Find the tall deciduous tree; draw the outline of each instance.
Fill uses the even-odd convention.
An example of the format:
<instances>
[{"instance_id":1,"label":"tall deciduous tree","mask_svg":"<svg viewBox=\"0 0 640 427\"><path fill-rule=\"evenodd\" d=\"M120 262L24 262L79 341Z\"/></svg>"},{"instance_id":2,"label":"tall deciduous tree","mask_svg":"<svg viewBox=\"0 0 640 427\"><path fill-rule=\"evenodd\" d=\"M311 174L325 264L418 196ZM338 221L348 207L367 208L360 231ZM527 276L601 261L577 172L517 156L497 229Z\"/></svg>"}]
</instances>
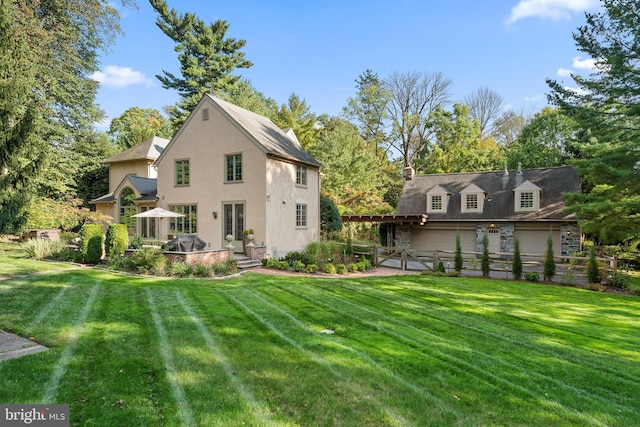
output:
<instances>
[{"instance_id":1,"label":"tall deciduous tree","mask_svg":"<svg viewBox=\"0 0 640 427\"><path fill-rule=\"evenodd\" d=\"M405 166L411 165L413 161L428 145L435 131L429 118L430 113L438 106L443 106L449 103L451 80L444 77L442 73L429 73L409 72L402 74L397 72L390 75L385 81L385 89L392 94L391 100L388 105L388 114L391 121L392 129L391 145L399 151L402 156Z\"/></svg>"},{"instance_id":2,"label":"tall deciduous tree","mask_svg":"<svg viewBox=\"0 0 640 427\"><path fill-rule=\"evenodd\" d=\"M492 122L497 119L500 115L505 103L504 98L490 88L484 86L472 92L464 98L464 104L469 106L471 116L477 120L479 124L481 134L484 135L491 129Z\"/></svg>"},{"instance_id":3,"label":"tall deciduous tree","mask_svg":"<svg viewBox=\"0 0 640 427\"><path fill-rule=\"evenodd\" d=\"M603 243L615 243L628 241L640 237L640 31L640 0L603 0L603 12L586 15L586 24L573 33L577 47L595 60L596 70L588 76L573 75L573 79L581 90L568 89L558 81L547 80L551 88L550 100L561 108L564 114L572 118L585 133L576 145L581 155L571 163L579 172L586 186L583 194L567 195L568 209L581 217L584 231L595 236Z\"/></svg>"},{"instance_id":4,"label":"tall deciduous tree","mask_svg":"<svg viewBox=\"0 0 640 427\"><path fill-rule=\"evenodd\" d=\"M46 178L58 192L65 186L70 188L70 183L54 182L71 174L56 174L56 168L46 169L48 158L56 166L65 163L56 157L66 158L71 143L81 138L94 123L103 117L95 102L97 83L90 77L97 69L97 53L108 46L118 30L118 13L107 2L87 2L76 0L22 0L10 1L2 0L0 4L0 22L2 27L0 37L0 106L2 147L0 151L0 200L2 204L0 223L0 232L14 232L19 230L27 216L26 210L32 193L39 192L37 176L41 173L51 172L51 178Z\"/></svg>"},{"instance_id":5,"label":"tall deciduous tree","mask_svg":"<svg viewBox=\"0 0 640 427\"><path fill-rule=\"evenodd\" d=\"M463 104L455 104L452 111L447 111L439 106L431 113L431 120L434 131L434 142L428 151L424 150L424 156L417 163L421 172L432 173L445 173L494 170L499 169L504 162L504 157L500 146L491 139L483 139L480 132L479 122L470 116L469 107Z\"/></svg>"},{"instance_id":6,"label":"tall deciduous tree","mask_svg":"<svg viewBox=\"0 0 640 427\"><path fill-rule=\"evenodd\" d=\"M523 128L516 140L509 144L506 149L507 162L510 168L515 168L520 164L524 168L550 167L564 165L573 156L573 150L571 146L573 140L580 131L573 120L557 109L546 107L537 115Z\"/></svg>"},{"instance_id":7,"label":"tall deciduous tree","mask_svg":"<svg viewBox=\"0 0 640 427\"><path fill-rule=\"evenodd\" d=\"M174 9L169 9L164 0L150 0L151 5L159 14L156 23L159 28L176 43L175 50L178 54L181 77L167 71L157 76L164 88L177 90L180 96L178 103L168 109L172 124L176 130L181 126L205 93L217 94L228 90L239 81L239 76L232 73L239 68L248 68L253 65L241 50L246 44L245 40L226 37L229 25L225 20L217 20L208 25L192 13L180 14Z\"/></svg>"},{"instance_id":8,"label":"tall deciduous tree","mask_svg":"<svg viewBox=\"0 0 640 427\"><path fill-rule=\"evenodd\" d=\"M155 136L171 139L173 133L170 124L162 115L159 111L151 108L144 109L137 107L131 107L125 111L122 115L112 120L109 131L109 134L113 137L116 144L121 150L125 150L141 143Z\"/></svg>"},{"instance_id":9,"label":"tall deciduous tree","mask_svg":"<svg viewBox=\"0 0 640 427\"><path fill-rule=\"evenodd\" d=\"M357 126L361 136L367 146L371 148L374 153L381 158L386 158L386 151L388 143L388 138L386 130L387 108L391 98L391 94L377 74L368 69L360 75L356 81L356 93L355 97L350 97L347 101L347 106L343 108L343 115L349 120Z\"/></svg>"},{"instance_id":10,"label":"tall deciduous tree","mask_svg":"<svg viewBox=\"0 0 640 427\"><path fill-rule=\"evenodd\" d=\"M499 117L494 120L491 131L491 135L496 142L506 147L517 139L529 120L525 114L511 110L510 110L502 113Z\"/></svg>"}]
</instances>

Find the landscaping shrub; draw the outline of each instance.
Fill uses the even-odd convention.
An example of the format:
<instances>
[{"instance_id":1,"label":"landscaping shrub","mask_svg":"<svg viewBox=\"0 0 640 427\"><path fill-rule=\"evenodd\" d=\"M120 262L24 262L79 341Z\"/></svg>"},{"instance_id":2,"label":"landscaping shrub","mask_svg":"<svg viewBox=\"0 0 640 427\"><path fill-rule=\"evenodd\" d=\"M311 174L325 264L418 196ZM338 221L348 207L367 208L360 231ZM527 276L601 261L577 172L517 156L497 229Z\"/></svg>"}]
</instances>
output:
<instances>
[{"instance_id":1,"label":"landscaping shrub","mask_svg":"<svg viewBox=\"0 0 640 427\"><path fill-rule=\"evenodd\" d=\"M277 262L276 268L280 270L288 270L289 268L289 263L286 261L282 260Z\"/></svg>"},{"instance_id":2,"label":"landscaping shrub","mask_svg":"<svg viewBox=\"0 0 640 427\"><path fill-rule=\"evenodd\" d=\"M237 272L237 260L233 259L228 259L221 262L217 262L212 264L211 268L214 274L219 275L228 275Z\"/></svg>"},{"instance_id":3,"label":"landscaping shrub","mask_svg":"<svg viewBox=\"0 0 640 427\"><path fill-rule=\"evenodd\" d=\"M524 275L525 279L528 281L535 282L539 281L539 273L536 271L532 271L530 272L526 272Z\"/></svg>"},{"instance_id":4,"label":"landscaping shrub","mask_svg":"<svg viewBox=\"0 0 640 427\"><path fill-rule=\"evenodd\" d=\"M193 273L193 269L191 265L181 261L177 261L172 264L171 271L172 275L178 277L183 278L191 276Z\"/></svg>"},{"instance_id":5,"label":"landscaping shrub","mask_svg":"<svg viewBox=\"0 0 640 427\"><path fill-rule=\"evenodd\" d=\"M439 261L437 271L441 273L446 273L446 270L443 262L441 261Z\"/></svg>"},{"instance_id":6,"label":"landscaping shrub","mask_svg":"<svg viewBox=\"0 0 640 427\"><path fill-rule=\"evenodd\" d=\"M512 275L515 280L520 280L522 276L523 270L523 266L522 262L520 249L519 244L519 239L515 236L514 243L514 257L512 267Z\"/></svg>"},{"instance_id":7,"label":"landscaping shrub","mask_svg":"<svg viewBox=\"0 0 640 427\"><path fill-rule=\"evenodd\" d=\"M308 266L307 264L306 272L312 274L316 273L318 269L317 265L315 264L309 264Z\"/></svg>"},{"instance_id":8,"label":"landscaping shrub","mask_svg":"<svg viewBox=\"0 0 640 427\"><path fill-rule=\"evenodd\" d=\"M137 234L132 238L131 242L130 247L134 249L141 249L143 246L143 238L141 235Z\"/></svg>"},{"instance_id":9,"label":"landscaping shrub","mask_svg":"<svg viewBox=\"0 0 640 427\"><path fill-rule=\"evenodd\" d=\"M490 260L488 246L489 241L488 240L488 236L486 230L485 231L482 241L483 250L482 254L481 263L481 269L483 277L488 277L490 273Z\"/></svg>"},{"instance_id":10,"label":"landscaping shrub","mask_svg":"<svg viewBox=\"0 0 640 427\"><path fill-rule=\"evenodd\" d=\"M96 264L100 262L103 251L103 242L104 238L103 233L102 226L98 224L86 224L82 226L80 233L80 250L86 263Z\"/></svg>"},{"instance_id":11,"label":"landscaping shrub","mask_svg":"<svg viewBox=\"0 0 640 427\"><path fill-rule=\"evenodd\" d=\"M302 262L297 260L293 262L293 266L292 267L294 271L299 272L304 272L306 269L306 265Z\"/></svg>"},{"instance_id":12,"label":"landscaping shrub","mask_svg":"<svg viewBox=\"0 0 640 427\"><path fill-rule=\"evenodd\" d=\"M61 252L64 248L63 242L59 240L54 240L39 238L31 239L24 243L23 248L28 257L35 259L43 259L52 257Z\"/></svg>"},{"instance_id":13,"label":"landscaping shrub","mask_svg":"<svg viewBox=\"0 0 640 427\"><path fill-rule=\"evenodd\" d=\"M556 273L556 266L554 258L553 249L553 241L552 236L550 231L547 240L547 248L545 252L544 262L543 267L543 274L544 280L552 280Z\"/></svg>"},{"instance_id":14,"label":"landscaping shrub","mask_svg":"<svg viewBox=\"0 0 640 427\"><path fill-rule=\"evenodd\" d=\"M267 268L278 268L278 260L277 260L273 258L269 258L266 260L266 264L265 264Z\"/></svg>"},{"instance_id":15,"label":"landscaping shrub","mask_svg":"<svg viewBox=\"0 0 640 427\"><path fill-rule=\"evenodd\" d=\"M330 274L335 274L336 272L336 268L333 264L329 263L328 263L324 265L324 272Z\"/></svg>"},{"instance_id":16,"label":"landscaping shrub","mask_svg":"<svg viewBox=\"0 0 640 427\"><path fill-rule=\"evenodd\" d=\"M461 247L461 243L459 231L456 234L456 245L454 259L454 270L457 272L461 272L463 265L463 260Z\"/></svg>"},{"instance_id":17,"label":"landscaping shrub","mask_svg":"<svg viewBox=\"0 0 640 427\"><path fill-rule=\"evenodd\" d=\"M335 266L336 270L336 273L339 274L343 275L347 273L347 269L345 264L341 263L340 263Z\"/></svg>"},{"instance_id":18,"label":"landscaping shrub","mask_svg":"<svg viewBox=\"0 0 640 427\"><path fill-rule=\"evenodd\" d=\"M590 251L587 269L587 275L589 283L596 284L600 283L601 277L600 279L599 268L596 258L596 250L595 246L590 247Z\"/></svg>"},{"instance_id":19,"label":"landscaping shrub","mask_svg":"<svg viewBox=\"0 0 640 427\"><path fill-rule=\"evenodd\" d=\"M305 253L312 257L309 263L315 263L322 267L327 263L332 263L339 262L342 258L342 247L337 242L331 241L325 241L323 242L314 242L310 244L305 248Z\"/></svg>"},{"instance_id":20,"label":"landscaping shrub","mask_svg":"<svg viewBox=\"0 0 640 427\"><path fill-rule=\"evenodd\" d=\"M196 264L193 270L193 274L197 277L201 277L203 278L210 277L212 272L212 271L208 265L202 264Z\"/></svg>"},{"instance_id":21,"label":"landscaping shrub","mask_svg":"<svg viewBox=\"0 0 640 427\"><path fill-rule=\"evenodd\" d=\"M167 260L161 250L156 248L145 248L136 251L132 258L133 265L136 271L140 273L147 273L162 276L166 274Z\"/></svg>"},{"instance_id":22,"label":"landscaping shrub","mask_svg":"<svg viewBox=\"0 0 640 427\"><path fill-rule=\"evenodd\" d=\"M315 259L306 252L298 252L294 251L288 253L283 259L287 261L292 268L294 264L297 261L301 262L306 265L310 264L315 262Z\"/></svg>"},{"instance_id":23,"label":"landscaping shrub","mask_svg":"<svg viewBox=\"0 0 640 427\"><path fill-rule=\"evenodd\" d=\"M110 224L108 227L105 239L105 250L107 258L120 256L124 254L129 244L127 226L124 224Z\"/></svg>"},{"instance_id":24,"label":"landscaping shrub","mask_svg":"<svg viewBox=\"0 0 640 427\"><path fill-rule=\"evenodd\" d=\"M351 263L347 265L347 271L351 273L355 273L359 271L358 266L356 263Z\"/></svg>"}]
</instances>

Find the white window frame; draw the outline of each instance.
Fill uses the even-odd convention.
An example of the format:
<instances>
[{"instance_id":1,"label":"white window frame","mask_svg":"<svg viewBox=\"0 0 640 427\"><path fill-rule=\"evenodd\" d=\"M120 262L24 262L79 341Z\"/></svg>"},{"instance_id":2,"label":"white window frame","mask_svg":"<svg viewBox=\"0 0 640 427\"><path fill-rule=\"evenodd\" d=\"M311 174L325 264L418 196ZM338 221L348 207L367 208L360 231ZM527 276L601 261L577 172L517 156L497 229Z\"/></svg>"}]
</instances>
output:
<instances>
[{"instance_id":1,"label":"white window frame","mask_svg":"<svg viewBox=\"0 0 640 427\"><path fill-rule=\"evenodd\" d=\"M243 166L243 157L242 153L232 153L224 155L224 183L239 183L243 182L243 173L244 175ZM232 179L229 179L229 159L233 157ZM238 173L239 168L239 178L235 177ZM235 161L239 157L239 162Z\"/></svg>"},{"instance_id":2,"label":"white window frame","mask_svg":"<svg viewBox=\"0 0 640 427\"><path fill-rule=\"evenodd\" d=\"M174 163L175 168L174 171L174 186L179 187L190 186L190 159L176 159ZM181 171L181 181L179 181L179 168Z\"/></svg>"},{"instance_id":3,"label":"white window frame","mask_svg":"<svg viewBox=\"0 0 640 427\"><path fill-rule=\"evenodd\" d=\"M306 166L302 165L296 165L296 185L299 186L303 187L307 187L307 173L308 171Z\"/></svg>"},{"instance_id":4,"label":"white window frame","mask_svg":"<svg viewBox=\"0 0 640 427\"><path fill-rule=\"evenodd\" d=\"M540 196L541 190L539 187L527 180L519 186L514 189L514 212L538 212L540 209ZM532 194L532 206L522 206L524 194Z\"/></svg>"},{"instance_id":5,"label":"white window frame","mask_svg":"<svg viewBox=\"0 0 640 427\"><path fill-rule=\"evenodd\" d=\"M296 203L296 228L308 228L308 205L305 203Z\"/></svg>"},{"instance_id":6,"label":"white window frame","mask_svg":"<svg viewBox=\"0 0 640 427\"><path fill-rule=\"evenodd\" d=\"M439 186L437 186L428 191L425 198L427 198L426 205L426 213L446 213L449 199L450 195L447 190ZM441 201L440 209L433 209L434 201L434 197L437 198L439 197Z\"/></svg>"},{"instance_id":7,"label":"white window frame","mask_svg":"<svg viewBox=\"0 0 640 427\"><path fill-rule=\"evenodd\" d=\"M482 213L484 205L485 197L485 192L475 184L471 184L461 191L461 213ZM476 207L469 207L472 198L476 197Z\"/></svg>"}]
</instances>

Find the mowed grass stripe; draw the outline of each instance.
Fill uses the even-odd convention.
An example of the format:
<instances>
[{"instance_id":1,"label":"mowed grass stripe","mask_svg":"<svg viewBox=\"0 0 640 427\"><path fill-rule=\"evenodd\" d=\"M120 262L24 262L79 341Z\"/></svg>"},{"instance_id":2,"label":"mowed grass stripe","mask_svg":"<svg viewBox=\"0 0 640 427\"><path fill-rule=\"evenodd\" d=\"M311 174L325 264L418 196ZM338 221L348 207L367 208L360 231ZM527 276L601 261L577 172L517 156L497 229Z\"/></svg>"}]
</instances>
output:
<instances>
[{"instance_id":1,"label":"mowed grass stripe","mask_svg":"<svg viewBox=\"0 0 640 427\"><path fill-rule=\"evenodd\" d=\"M62 285L60 290L44 307L37 310L37 315L30 323L28 327L29 329L33 329L39 325L42 321L50 315L54 308L57 308L60 304L68 289L72 288L75 284L75 280L70 282Z\"/></svg>"},{"instance_id":2,"label":"mowed grass stripe","mask_svg":"<svg viewBox=\"0 0 640 427\"><path fill-rule=\"evenodd\" d=\"M194 418L189 402L182 387L178 382L177 375L170 344L167 336L167 332L165 328L157 307L154 302L153 292L148 288L146 289L147 299L150 308L153 321L159 339L158 348L163 360L167 377L171 388L175 403L178 409L183 425L189 427L197 425Z\"/></svg>"},{"instance_id":3,"label":"mowed grass stripe","mask_svg":"<svg viewBox=\"0 0 640 427\"><path fill-rule=\"evenodd\" d=\"M370 296L385 303L385 310L395 317L400 317L393 307L399 305L430 319L429 326L441 330L451 329L457 325L475 333L455 336L455 341L463 341L474 348L482 347L485 340L492 342L491 353L500 355L500 359L512 364L530 369L551 383L564 384L564 388L573 388L570 384L563 383L566 372L579 372L579 378L575 378L586 386L575 388L579 395L589 399L590 394L594 400L616 401L623 409L635 411L640 385L638 381L638 365L625 358L615 358L616 364L612 363L611 353L585 350L579 346L568 345L567 342L554 337L553 332L543 333L537 328L530 330L527 326L527 319L514 320L508 314L496 313L492 310L482 311L476 314L447 308L447 301L435 301L430 298L426 300L422 299L419 287L407 294L402 286L396 286L393 291L386 285L384 289L358 286L352 283L345 283L343 288L324 288L344 299L357 297L358 301L366 304L366 300L361 300L361 296ZM533 357L521 358L521 352L513 349L527 349ZM439 320L451 325L448 327L438 327L432 320ZM540 360L553 360L555 363L540 363ZM484 320L487 316L494 318L494 322ZM575 309L580 311L580 305L576 302ZM636 357L640 354L637 350L633 356Z\"/></svg>"},{"instance_id":4,"label":"mowed grass stripe","mask_svg":"<svg viewBox=\"0 0 640 427\"><path fill-rule=\"evenodd\" d=\"M267 426L276 425L272 419L270 410L253 396L247 387L235 373L236 369L229 361L221 349L217 342L218 338L214 339L212 335L195 312L180 290L176 290L175 294L176 299L196 326L207 346L209 351L214 355L229 380L236 388L254 415L253 424Z\"/></svg>"},{"instance_id":5,"label":"mowed grass stripe","mask_svg":"<svg viewBox=\"0 0 640 427\"><path fill-rule=\"evenodd\" d=\"M85 323L98 293L100 289L100 284L99 282L92 287L88 298L74 325L71 340L64 348L60 357L55 367L50 379L45 388L45 391L41 399L41 403L45 404L55 402L55 398L61 378L65 373L73 352L75 343L82 333L85 328Z\"/></svg>"},{"instance_id":6,"label":"mowed grass stripe","mask_svg":"<svg viewBox=\"0 0 640 427\"><path fill-rule=\"evenodd\" d=\"M351 283L344 283L342 287L325 287L321 284L318 286L346 301L356 296L360 304L367 304L368 300L397 321L401 318L417 318L406 313L414 313L420 315L419 324L427 326L438 331L446 331L458 326L474 332L465 336L456 336L455 342L462 340L472 348L482 347L483 342L490 340L493 344L489 358L496 359L518 370L523 367L540 369L545 367L535 363L535 358L523 359L513 355L513 347L523 347L542 357L555 358L564 365L562 371L572 369L599 379L597 393L590 393L582 389L576 389L581 395L590 394L596 399L602 398L627 401L621 405L633 410L637 397L636 391L621 396L620 383L640 392L637 376L633 368L638 366L621 360L622 364L630 369L622 369L612 366L610 354L603 355L597 352L592 354L582 354L582 350L562 344L560 340L539 332L531 331L526 334L514 327L510 329L504 327L502 321L498 328L495 322L486 321L482 314L459 313L446 307L444 301L423 300L418 290L410 294L405 294L399 285L393 294L388 288L381 290L374 287L364 287ZM554 372L535 372L539 380L562 385ZM603 371L609 373L604 382L601 379ZM443 326L438 324L438 321L449 325ZM404 312L399 312L400 307Z\"/></svg>"},{"instance_id":7,"label":"mowed grass stripe","mask_svg":"<svg viewBox=\"0 0 640 427\"><path fill-rule=\"evenodd\" d=\"M301 354L310 359L324 370L331 374L336 380L344 379L348 373L340 370L334 363L332 363L289 336L271 321L267 319L244 303L237 297L228 292L226 294L232 301L257 320L266 328L273 333L280 339L288 344ZM349 391L355 395L362 401L371 400L370 412L382 412L383 418L388 425L406 426L410 426L414 425L413 421L406 418L399 413L395 409L374 398L371 390L366 390L368 383L359 379L352 378L346 386Z\"/></svg>"},{"instance_id":8,"label":"mowed grass stripe","mask_svg":"<svg viewBox=\"0 0 640 427\"><path fill-rule=\"evenodd\" d=\"M407 388L432 404L442 412L451 412L452 416L459 417L460 413L423 387L412 382L398 373L380 363L364 352L344 343L334 340L329 343L329 345L344 350L353 354L365 363L369 364L383 375L392 379L400 385ZM293 322L297 327L306 331L312 334L317 334L319 331L310 327L309 324L304 322L285 309L275 301L248 289L244 289L244 293L249 295L257 299L265 305L285 316Z\"/></svg>"},{"instance_id":9,"label":"mowed grass stripe","mask_svg":"<svg viewBox=\"0 0 640 427\"><path fill-rule=\"evenodd\" d=\"M396 320L392 317L363 306L333 297L326 293L313 289L300 290L300 286L280 288L310 302L314 302L326 309L350 318L368 329L387 336L397 343L389 345L397 349L402 345L417 349L451 366L455 366L469 376L474 377L483 382L488 396L494 396L509 392L512 398L517 396L523 404L534 401L550 414L556 413L561 417L576 418L591 425L605 425L605 423L590 415L561 404L544 390L544 383L540 384L528 378L529 372L522 371L520 376L513 376L510 368L503 371L509 373L509 377L505 377L502 370L485 361L475 349L465 347L454 341L444 340L435 335ZM365 320L366 315L377 320ZM400 332L401 328L409 329L406 333ZM372 354L376 353L375 349L370 347ZM358 339L355 335L350 339ZM621 407L626 411L630 408Z\"/></svg>"}]
</instances>

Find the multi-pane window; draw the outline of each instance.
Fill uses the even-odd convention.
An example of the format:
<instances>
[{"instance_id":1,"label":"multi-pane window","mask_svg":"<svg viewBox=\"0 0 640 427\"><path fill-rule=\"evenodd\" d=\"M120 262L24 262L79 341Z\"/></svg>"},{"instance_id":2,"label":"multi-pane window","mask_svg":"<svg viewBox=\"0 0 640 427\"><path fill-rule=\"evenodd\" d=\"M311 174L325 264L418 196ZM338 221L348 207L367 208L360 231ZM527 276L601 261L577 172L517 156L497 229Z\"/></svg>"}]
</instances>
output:
<instances>
[{"instance_id":1,"label":"multi-pane window","mask_svg":"<svg viewBox=\"0 0 640 427\"><path fill-rule=\"evenodd\" d=\"M242 181L242 154L233 154L231 155L226 155L225 174L225 182L237 182Z\"/></svg>"},{"instance_id":2,"label":"multi-pane window","mask_svg":"<svg viewBox=\"0 0 640 427\"><path fill-rule=\"evenodd\" d=\"M186 160L175 160L175 186L182 186L189 185L190 181L190 163L188 159Z\"/></svg>"},{"instance_id":3,"label":"multi-pane window","mask_svg":"<svg viewBox=\"0 0 640 427\"><path fill-rule=\"evenodd\" d=\"M307 205L305 204L296 204L296 227L306 227L307 225Z\"/></svg>"},{"instance_id":4,"label":"multi-pane window","mask_svg":"<svg viewBox=\"0 0 640 427\"><path fill-rule=\"evenodd\" d=\"M466 202L466 210L470 211L471 210L477 210L478 208L478 195L476 194L467 194L465 204Z\"/></svg>"},{"instance_id":5,"label":"multi-pane window","mask_svg":"<svg viewBox=\"0 0 640 427\"><path fill-rule=\"evenodd\" d=\"M184 217L170 218L169 225L169 234L193 234L197 233L197 205L170 205L168 210L183 214Z\"/></svg>"},{"instance_id":6,"label":"multi-pane window","mask_svg":"<svg viewBox=\"0 0 640 427\"><path fill-rule=\"evenodd\" d=\"M534 207L534 193L532 192L524 192L520 193L520 208L523 209L530 209Z\"/></svg>"},{"instance_id":7,"label":"multi-pane window","mask_svg":"<svg viewBox=\"0 0 640 427\"><path fill-rule=\"evenodd\" d=\"M297 185L306 186L307 184L307 166L297 165L296 170L296 183Z\"/></svg>"},{"instance_id":8,"label":"multi-pane window","mask_svg":"<svg viewBox=\"0 0 640 427\"><path fill-rule=\"evenodd\" d=\"M131 215L137 214L137 209L135 203L136 196L134 192L131 188L125 188L121 193L119 201L119 220L121 224L125 224L129 227L132 228L136 227L136 218Z\"/></svg>"},{"instance_id":9,"label":"multi-pane window","mask_svg":"<svg viewBox=\"0 0 640 427\"><path fill-rule=\"evenodd\" d=\"M441 195L432 195L431 198L431 210L438 211L442 210L443 208L443 196Z\"/></svg>"}]
</instances>

